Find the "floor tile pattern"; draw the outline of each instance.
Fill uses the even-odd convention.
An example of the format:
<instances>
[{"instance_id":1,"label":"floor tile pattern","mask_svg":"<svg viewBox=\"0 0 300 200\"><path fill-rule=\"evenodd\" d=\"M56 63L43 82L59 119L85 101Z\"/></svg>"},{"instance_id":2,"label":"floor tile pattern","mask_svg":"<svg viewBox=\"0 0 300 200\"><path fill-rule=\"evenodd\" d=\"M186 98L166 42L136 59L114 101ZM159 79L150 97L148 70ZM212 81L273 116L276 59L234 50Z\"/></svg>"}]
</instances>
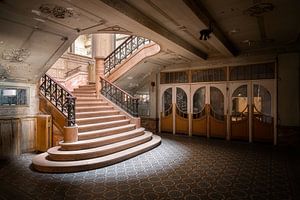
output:
<instances>
[{"instance_id":1,"label":"floor tile pattern","mask_svg":"<svg viewBox=\"0 0 300 200\"><path fill-rule=\"evenodd\" d=\"M0 199L73 199L85 200L92 199L176 199L211 199L215 200L222 199L273 199L277 200L293 199L286 156L270 145L260 144L251 144L240 142L230 142L222 140L193 137L177 136L162 134L162 143L159 147L138 156L114 165L99 169L76 173L58 174L46 174L33 171L30 167L31 161L34 154L25 154L6 164L2 164L0 168Z\"/></svg>"}]
</instances>

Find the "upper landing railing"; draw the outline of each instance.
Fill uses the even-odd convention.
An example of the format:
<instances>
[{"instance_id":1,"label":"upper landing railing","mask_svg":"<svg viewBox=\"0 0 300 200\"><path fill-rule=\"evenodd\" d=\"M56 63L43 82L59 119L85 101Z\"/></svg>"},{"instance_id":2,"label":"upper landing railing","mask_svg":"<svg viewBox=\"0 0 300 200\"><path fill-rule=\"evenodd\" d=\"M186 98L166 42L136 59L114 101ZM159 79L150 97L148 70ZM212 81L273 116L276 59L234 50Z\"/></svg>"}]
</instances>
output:
<instances>
[{"instance_id":1,"label":"upper landing railing","mask_svg":"<svg viewBox=\"0 0 300 200\"><path fill-rule=\"evenodd\" d=\"M119 64L124 60L130 56L132 54L138 49L146 44L148 44L152 41L150 40L142 37L136 36L130 36L119 46L109 55L105 58L104 63L104 74L107 75L111 74L111 71L115 69L117 66Z\"/></svg>"},{"instance_id":2,"label":"upper landing railing","mask_svg":"<svg viewBox=\"0 0 300 200\"><path fill-rule=\"evenodd\" d=\"M54 105L65 117L67 117L68 122L68 126L74 126L75 124L75 103L76 97L75 97L63 86L50 77L49 75L45 74L41 79L40 89L40 93Z\"/></svg>"}]
</instances>

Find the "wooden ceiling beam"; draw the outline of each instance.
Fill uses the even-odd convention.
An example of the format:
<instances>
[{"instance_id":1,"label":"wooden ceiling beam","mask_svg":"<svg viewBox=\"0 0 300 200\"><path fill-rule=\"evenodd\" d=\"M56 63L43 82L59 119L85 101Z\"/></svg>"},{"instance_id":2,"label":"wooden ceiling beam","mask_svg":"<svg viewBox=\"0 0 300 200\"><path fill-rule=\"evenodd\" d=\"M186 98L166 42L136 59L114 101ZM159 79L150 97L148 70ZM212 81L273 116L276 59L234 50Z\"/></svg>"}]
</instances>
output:
<instances>
[{"instance_id":1,"label":"wooden ceiling beam","mask_svg":"<svg viewBox=\"0 0 300 200\"><path fill-rule=\"evenodd\" d=\"M194 46L172 32L167 29L166 28L147 16L142 12L125 1L115 0L101 0L102 2L115 9L132 19L155 32L171 41L187 50L188 51L201 58L202 59L206 60L208 56L207 54L198 48Z\"/></svg>"},{"instance_id":2,"label":"wooden ceiling beam","mask_svg":"<svg viewBox=\"0 0 300 200\"><path fill-rule=\"evenodd\" d=\"M235 56L238 54L238 51L233 44L225 35L220 28L217 23L213 18L205 7L201 2L200 0L183 0L183 1L192 11L199 19L201 21L208 27L209 27L210 23L212 23L213 29L213 33L216 37L232 55Z\"/></svg>"}]
</instances>

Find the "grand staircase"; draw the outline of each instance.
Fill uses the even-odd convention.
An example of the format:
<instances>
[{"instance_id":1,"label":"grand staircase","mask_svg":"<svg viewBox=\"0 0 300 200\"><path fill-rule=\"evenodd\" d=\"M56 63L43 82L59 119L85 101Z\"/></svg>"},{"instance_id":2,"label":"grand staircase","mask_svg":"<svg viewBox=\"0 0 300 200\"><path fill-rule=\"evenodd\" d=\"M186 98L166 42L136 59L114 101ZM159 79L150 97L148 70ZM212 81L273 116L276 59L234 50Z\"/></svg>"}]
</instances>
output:
<instances>
[{"instance_id":1,"label":"grand staircase","mask_svg":"<svg viewBox=\"0 0 300 200\"><path fill-rule=\"evenodd\" d=\"M97 99L95 85L85 85L75 89L73 93L76 97L76 104L75 108L76 118L76 123L78 126L78 142L67 143L60 142L60 146L50 148L47 152L40 154L33 158L32 162L34 169L43 172L73 172L93 169L113 164L132 157L147 151L159 145L161 141L161 138L131 123L131 119L113 106L104 98Z\"/></svg>"}]
</instances>

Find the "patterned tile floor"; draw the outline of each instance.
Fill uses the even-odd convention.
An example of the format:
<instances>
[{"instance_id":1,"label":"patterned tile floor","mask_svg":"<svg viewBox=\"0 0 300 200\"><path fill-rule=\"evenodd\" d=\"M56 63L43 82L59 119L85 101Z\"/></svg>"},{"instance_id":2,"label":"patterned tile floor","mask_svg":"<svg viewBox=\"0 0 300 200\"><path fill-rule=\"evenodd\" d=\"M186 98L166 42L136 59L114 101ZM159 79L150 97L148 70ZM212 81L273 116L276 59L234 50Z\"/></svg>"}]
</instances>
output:
<instances>
[{"instance_id":1,"label":"patterned tile floor","mask_svg":"<svg viewBox=\"0 0 300 200\"><path fill-rule=\"evenodd\" d=\"M229 142L222 140L218 140L193 137L177 136L162 134L162 143L159 147L136 157L114 165L99 169L76 173L58 174L46 174L35 172L30 169L31 160L34 154L24 154L11 162L0 164L0 200L5 199L78 199L82 200L95 199L200 199L265 199L296 199L292 191L291 176L288 164L288 156L271 145L241 143L243 142Z\"/></svg>"}]
</instances>

